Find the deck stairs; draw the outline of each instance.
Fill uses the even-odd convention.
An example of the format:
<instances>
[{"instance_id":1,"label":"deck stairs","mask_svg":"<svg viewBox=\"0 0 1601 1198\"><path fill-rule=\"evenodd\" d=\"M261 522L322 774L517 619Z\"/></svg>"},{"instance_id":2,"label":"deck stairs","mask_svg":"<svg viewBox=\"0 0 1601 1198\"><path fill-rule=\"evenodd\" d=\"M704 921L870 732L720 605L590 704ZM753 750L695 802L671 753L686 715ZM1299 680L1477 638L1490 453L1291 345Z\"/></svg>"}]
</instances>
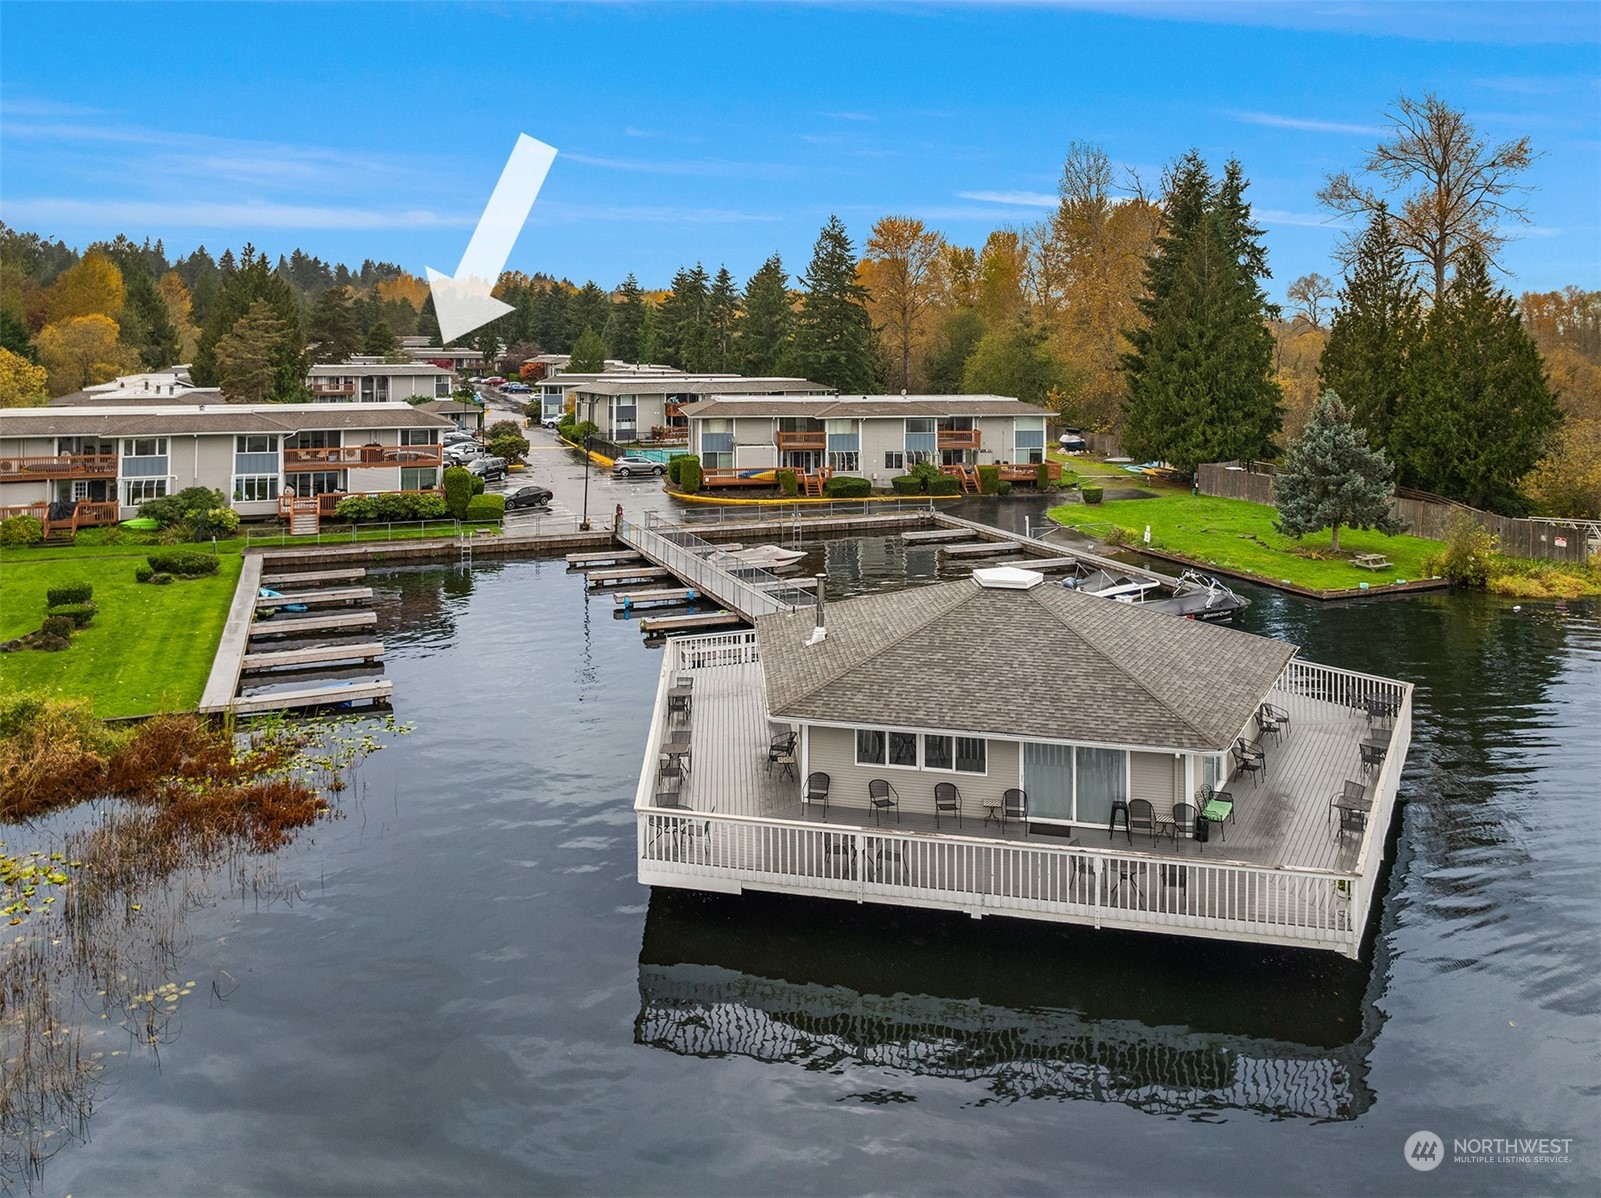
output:
<instances>
[{"instance_id":1,"label":"deck stairs","mask_svg":"<svg viewBox=\"0 0 1601 1198\"><path fill-rule=\"evenodd\" d=\"M316 496L303 497L296 495L280 506L287 506L291 535L316 535L320 529L320 502Z\"/></svg>"},{"instance_id":2,"label":"deck stairs","mask_svg":"<svg viewBox=\"0 0 1601 1198\"><path fill-rule=\"evenodd\" d=\"M960 485L962 494L976 493L979 489L977 474L974 468L962 465L941 466L941 474L957 478Z\"/></svg>"}]
</instances>

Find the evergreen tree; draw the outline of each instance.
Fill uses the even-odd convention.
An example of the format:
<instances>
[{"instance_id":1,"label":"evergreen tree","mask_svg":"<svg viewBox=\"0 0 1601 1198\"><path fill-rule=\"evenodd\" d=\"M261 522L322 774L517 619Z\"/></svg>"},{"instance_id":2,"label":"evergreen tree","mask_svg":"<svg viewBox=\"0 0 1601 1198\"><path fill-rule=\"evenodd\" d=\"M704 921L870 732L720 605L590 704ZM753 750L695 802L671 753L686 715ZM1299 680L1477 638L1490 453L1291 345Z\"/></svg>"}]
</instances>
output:
<instances>
[{"instance_id":1,"label":"evergreen tree","mask_svg":"<svg viewBox=\"0 0 1601 1198\"><path fill-rule=\"evenodd\" d=\"M1338 394L1351 408L1357 425L1366 431L1374 446L1389 447L1391 423L1400 399L1403 377L1422 332L1422 314L1417 278L1392 230L1386 210L1380 206L1357 243L1319 364L1319 385Z\"/></svg>"},{"instance_id":2,"label":"evergreen tree","mask_svg":"<svg viewBox=\"0 0 1601 1198\"><path fill-rule=\"evenodd\" d=\"M1483 254L1471 246L1463 255L1442 301L1429 312L1421 341L1407 368L1389 442L1404 482L1469 504L1519 514L1524 505L1515 486L1543 455L1562 418L1535 343L1525 329L1513 298L1493 286Z\"/></svg>"},{"instance_id":3,"label":"evergreen tree","mask_svg":"<svg viewBox=\"0 0 1601 1198\"><path fill-rule=\"evenodd\" d=\"M593 281L589 281L568 299L564 316L566 337L570 344L575 344L578 337L585 329L600 330L604 327L612 306L610 296Z\"/></svg>"},{"instance_id":4,"label":"evergreen tree","mask_svg":"<svg viewBox=\"0 0 1601 1198\"><path fill-rule=\"evenodd\" d=\"M631 363L644 361L640 355L640 336L645 318L646 307L642 289L631 272L619 288L620 302L615 305L609 320L611 331L605 338L610 354L617 359Z\"/></svg>"},{"instance_id":5,"label":"evergreen tree","mask_svg":"<svg viewBox=\"0 0 1601 1198\"><path fill-rule=\"evenodd\" d=\"M569 351L572 343L566 332L566 289L560 284L552 283L538 294L534 303L532 327L528 330L533 340L542 346L546 353L563 353Z\"/></svg>"},{"instance_id":6,"label":"evergreen tree","mask_svg":"<svg viewBox=\"0 0 1601 1198\"><path fill-rule=\"evenodd\" d=\"M643 363L655 363L659 355L656 310L656 306L647 301L644 306L638 345L638 362Z\"/></svg>"},{"instance_id":7,"label":"evergreen tree","mask_svg":"<svg viewBox=\"0 0 1601 1198\"><path fill-rule=\"evenodd\" d=\"M794 319L788 288L788 277L779 255L775 254L767 260L749 280L745 288L744 317L739 321L736 345L741 372L750 377L768 377L778 375L789 353Z\"/></svg>"},{"instance_id":8,"label":"evergreen tree","mask_svg":"<svg viewBox=\"0 0 1601 1198\"><path fill-rule=\"evenodd\" d=\"M227 399L233 402L264 402L273 399L278 350L286 331L285 324L266 300L258 298L228 333L217 341L214 350L219 385Z\"/></svg>"},{"instance_id":9,"label":"evergreen tree","mask_svg":"<svg viewBox=\"0 0 1601 1198\"><path fill-rule=\"evenodd\" d=\"M37 363L38 355L26 323L9 308L0 306L0 346L32 363Z\"/></svg>"},{"instance_id":10,"label":"evergreen tree","mask_svg":"<svg viewBox=\"0 0 1601 1198\"><path fill-rule=\"evenodd\" d=\"M1374 528L1392 536L1405 530L1405 524L1393 511L1393 470L1382 449L1368 447L1365 431L1353 424L1353 413L1333 391L1325 391L1314 407L1311 418L1299 438L1290 446L1286 459L1273 481L1278 514L1277 527L1286 535L1299 538L1327 527L1332 529L1331 549L1338 553L1340 527Z\"/></svg>"},{"instance_id":11,"label":"evergreen tree","mask_svg":"<svg viewBox=\"0 0 1601 1198\"><path fill-rule=\"evenodd\" d=\"M703 371L707 337L706 323L709 279L701 264L697 263L693 270L682 268L673 276L671 292L662 301L658 315L657 336L661 357L665 364L689 371Z\"/></svg>"},{"instance_id":12,"label":"evergreen tree","mask_svg":"<svg viewBox=\"0 0 1601 1198\"><path fill-rule=\"evenodd\" d=\"M443 336L439 325L432 291L431 289L418 314L417 335L427 338L428 345L443 345Z\"/></svg>"},{"instance_id":13,"label":"evergreen tree","mask_svg":"<svg viewBox=\"0 0 1601 1198\"><path fill-rule=\"evenodd\" d=\"M955 394L964 391L966 365L987 333L983 318L973 308L959 308L949 314L934 336L931 355L926 366L930 391L936 394Z\"/></svg>"},{"instance_id":14,"label":"evergreen tree","mask_svg":"<svg viewBox=\"0 0 1601 1198\"><path fill-rule=\"evenodd\" d=\"M1060 387L1062 382L1061 366L1051 353L1041 332L1026 322L1016 322L1006 329L990 332L982 336L965 362L961 389L967 393L1009 396L1038 405L1046 404L1052 391Z\"/></svg>"},{"instance_id":15,"label":"evergreen tree","mask_svg":"<svg viewBox=\"0 0 1601 1198\"><path fill-rule=\"evenodd\" d=\"M865 289L856 282L854 249L838 216L831 216L815 244L812 260L803 279L805 290L796 321L793 358L801 374L813 381L836 388L843 393L869 393L876 387L871 321L865 305Z\"/></svg>"},{"instance_id":16,"label":"evergreen tree","mask_svg":"<svg viewBox=\"0 0 1601 1198\"><path fill-rule=\"evenodd\" d=\"M387 320L380 318L371 325L364 337L362 347L362 354L387 358L399 352L399 340Z\"/></svg>"},{"instance_id":17,"label":"evergreen tree","mask_svg":"<svg viewBox=\"0 0 1601 1198\"><path fill-rule=\"evenodd\" d=\"M196 351L191 373L198 386L218 385L219 375L215 354L217 343L232 332L235 324L248 313L254 302L264 299L283 328L274 356L272 399L292 400L304 395L305 368L304 351L305 340L299 302L290 284L274 275L265 256L247 244L236 265L231 252L225 252L219 267L218 286Z\"/></svg>"},{"instance_id":18,"label":"evergreen tree","mask_svg":"<svg viewBox=\"0 0 1601 1198\"><path fill-rule=\"evenodd\" d=\"M1126 333L1133 350L1123 359L1130 392L1125 408L1124 444L1133 455L1165 461L1187 471L1206 461L1268 458L1276 453L1272 439L1281 426L1280 392L1272 376L1273 339L1265 323L1271 309L1259 280L1267 274L1265 255L1244 194L1246 183L1237 163L1231 161L1220 184L1215 184L1200 157L1192 150L1170 173L1165 227L1146 269L1147 295L1140 303L1149 325Z\"/></svg>"},{"instance_id":19,"label":"evergreen tree","mask_svg":"<svg viewBox=\"0 0 1601 1198\"><path fill-rule=\"evenodd\" d=\"M179 332L172 320L170 310L151 277L136 260L124 272L126 296L120 322L122 340L136 351L145 369L162 370L178 362L181 351Z\"/></svg>"},{"instance_id":20,"label":"evergreen tree","mask_svg":"<svg viewBox=\"0 0 1601 1198\"><path fill-rule=\"evenodd\" d=\"M717 373L737 371L736 337L739 312L740 294L728 269L724 265L716 275L708 294L706 310L706 332L704 369Z\"/></svg>"},{"instance_id":21,"label":"evergreen tree","mask_svg":"<svg viewBox=\"0 0 1601 1198\"><path fill-rule=\"evenodd\" d=\"M308 336L315 345L311 359L318 364L345 363L357 350L360 340L348 289L341 287L330 287L319 295L310 318Z\"/></svg>"},{"instance_id":22,"label":"evergreen tree","mask_svg":"<svg viewBox=\"0 0 1601 1198\"><path fill-rule=\"evenodd\" d=\"M572 373L597 373L604 369L606 353L606 344L592 327L586 327L575 340L567 370Z\"/></svg>"}]
</instances>

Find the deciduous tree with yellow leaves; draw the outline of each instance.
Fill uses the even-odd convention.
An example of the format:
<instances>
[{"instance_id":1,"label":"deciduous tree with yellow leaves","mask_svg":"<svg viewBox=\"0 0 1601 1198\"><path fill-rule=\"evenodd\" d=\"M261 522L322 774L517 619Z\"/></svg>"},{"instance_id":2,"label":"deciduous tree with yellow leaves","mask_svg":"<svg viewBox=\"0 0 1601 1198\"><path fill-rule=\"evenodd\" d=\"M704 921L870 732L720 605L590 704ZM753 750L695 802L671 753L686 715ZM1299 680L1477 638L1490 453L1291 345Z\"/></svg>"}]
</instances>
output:
<instances>
[{"instance_id":1,"label":"deciduous tree with yellow leaves","mask_svg":"<svg viewBox=\"0 0 1601 1198\"><path fill-rule=\"evenodd\" d=\"M867 308L893 356L895 385L904 390L912 389L914 349L927 340L935 307L943 293L942 269L948 248L942 235L926 228L921 220L902 216L885 216L874 225L865 246L865 257L859 268L858 279L868 290Z\"/></svg>"},{"instance_id":2,"label":"deciduous tree with yellow leaves","mask_svg":"<svg viewBox=\"0 0 1601 1198\"><path fill-rule=\"evenodd\" d=\"M47 370L0 346L0 406L9 408L39 406L47 401Z\"/></svg>"},{"instance_id":3,"label":"deciduous tree with yellow leaves","mask_svg":"<svg viewBox=\"0 0 1601 1198\"><path fill-rule=\"evenodd\" d=\"M120 329L116 321L101 313L91 313L44 326L36 340L42 364L48 370L48 389L52 395L67 394L139 369L139 359L135 351L119 342Z\"/></svg>"}]
</instances>

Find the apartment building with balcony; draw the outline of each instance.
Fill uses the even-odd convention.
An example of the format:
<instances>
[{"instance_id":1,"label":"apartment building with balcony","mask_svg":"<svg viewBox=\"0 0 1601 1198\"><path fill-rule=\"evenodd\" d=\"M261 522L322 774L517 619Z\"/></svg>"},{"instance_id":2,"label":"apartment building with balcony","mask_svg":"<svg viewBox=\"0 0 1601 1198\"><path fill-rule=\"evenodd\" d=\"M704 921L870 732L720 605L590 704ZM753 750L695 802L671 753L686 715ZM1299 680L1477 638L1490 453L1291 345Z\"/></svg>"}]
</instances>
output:
<instances>
[{"instance_id":1,"label":"apartment building with balcony","mask_svg":"<svg viewBox=\"0 0 1601 1198\"><path fill-rule=\"evenodd\" d=\"M823 398L833 395L831 388L797 377L748 377L732 374L692 374L673 372L652 377L640 376L621 378L610 375L579 385L570 392L581 418L594 420L599 435L622 445L643 440L685 441L689 435L688 407L718 397L746 396Z\"/></svg>"},{"instance_id":2,"label":"apartment building with balcony","mask_svg":"<svg viewBox=\"0 0 1601 1198\"><path fill-rule=\"evenodd\" d=\"M404 363L357 360L343 363L315 365L310 368L306 382L315 403L381 403L419 399L449 398L456 385L456 372L425 361Z\"/></svg>"},{"instance_id":3,"label":"apartment building with balcony","mask_svg":"<svg viewBox=\"0 0 1601 1198\"><path fill-rule=\"evenodd\" d=\"M1014 398L989 395L825 395L714 395L683 407L690 451L699 455L705 470L767 470L786 467L804 474L827 472L886 481L922 461L943 467L1038 463L1045 460L1046 412Z\"/></svg>"},{"instance_id":4,"label":"apartment building with balcony","mask_svg":"<svg viewBox=\"0 0 1601 1198\"><path fill-rule=\"evenodd\" d=\"M118 405L0 410L0 519L23 511L48 521L75 519L75 523L111 523L137 515L140 504L196 485L217 489L244 518L275 516L280 496L428 489L438 485L442 461L440 439L452 422L404 403L325 405L179 403L164 406Z\"/></svg>"}]
</instances>

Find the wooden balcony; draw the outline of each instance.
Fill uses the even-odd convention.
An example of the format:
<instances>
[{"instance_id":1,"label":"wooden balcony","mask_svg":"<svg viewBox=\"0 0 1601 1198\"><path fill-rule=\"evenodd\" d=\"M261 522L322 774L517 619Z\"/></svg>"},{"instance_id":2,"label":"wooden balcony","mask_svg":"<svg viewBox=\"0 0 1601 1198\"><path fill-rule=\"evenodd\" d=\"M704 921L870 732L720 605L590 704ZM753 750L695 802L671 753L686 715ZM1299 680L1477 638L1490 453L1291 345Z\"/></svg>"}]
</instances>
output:
<instances>
[{"instance_id":1,"label":"wooden balcony","mask_svg":"<svg viewBox=\"0 0 1601 1198\"><path fill-rule=\"evenodd\" d=\"M115 501L91 501L83 500L72 505L70 514L51 516L52 507L59 513L67 506L62 503L49 504L45 502L16 506L0 506L0 521L18 515L30 515L41 522L46 538L63 531L74 535L81 528L109 525L117 523L120 517L119 504Z\"/></svg>"},{"instance_id":2,"label":"wooden balcony","mask_svg":"<svg viewBox=\"0 0 1601 1198\"><path fill-rule=\"evenodd\" d=\"M358 446L315 448L285 448L284 453L284 471L330 470L351 467L403 466L408 467L439 467L442 463L442 448L435 445L413 445L409 446Z\"/></svg>"},{"instance_id":3,"label":"wooden balcony","mask_svg":"<svg viewBox=\"0 0 1601 1198\"><path fill-rule=\"evenodd\" d=\"M937 433L937 447L941 450L979 449L981 445L981 434L977 429L963 430L939 429Z\"/></svg>"},{"instance_id":4,"label":"wooden balcony","mask_svg":"<svg viewBox=\"0 0 1601 1198\"><path fill-rule=\"evenodd\" d=\"M355 391L355 386L354 382L335 383L331 382L312 383L309 389L313 397L353 395Z\"/></svg>"},{"instance_id":5,"label":"wooden balcony","mask_svg":"<svg viewBox=\"0 0 1601 1198\"><path fill-rule=\"evenodd\" d=\"M811 451L820 452L826 450L826 432L820 431L786 432L778 432L775 438L776 446L781 451Z\"/></svg>"},{"instance_id":6,"label":"wooden balcony","mask_svg":"<svg viewBox=\"0 0 1601 1198\"><path fill-rule=\"evenodd\" d=\"M116 454L99 454L85 455L60 454L56 455L0 458L0 481L15 481L22 478L33 479L113 479L117 477L118 461Z\"/></svg>"}]
</instances>

